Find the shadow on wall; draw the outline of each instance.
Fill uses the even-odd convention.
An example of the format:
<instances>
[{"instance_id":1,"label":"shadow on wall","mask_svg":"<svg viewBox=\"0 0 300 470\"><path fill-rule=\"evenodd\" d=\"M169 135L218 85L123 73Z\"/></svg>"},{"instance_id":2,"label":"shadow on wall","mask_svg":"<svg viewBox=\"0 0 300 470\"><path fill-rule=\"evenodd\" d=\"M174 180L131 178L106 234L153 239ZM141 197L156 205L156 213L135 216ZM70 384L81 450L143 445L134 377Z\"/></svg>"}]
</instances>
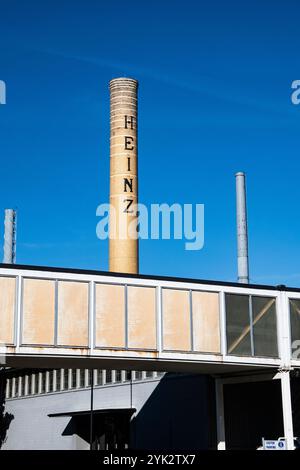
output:
<instances>
[{"instance_id":1,"label":"shadow on wall","mask_svg":"<svg viewBox=\"0 0 300 470\"><path fill-rule=\"evenodd\" d=\"M7 433L11 422L14 418L14 415L13 415L9 413L5 412L5 402L6 380L5 367L1 368L0 369L0 450L6 439Z\"/></svg>"},{"instance_id":2,"label":"shadow on wall","mask_svg":"<svg viewBox=\"0 0 300 470\"><path fill-rule=\"evenodd\" d=\"M171 450L192 449L216 449L216 439L215 394L214 381L210 376L202 375L166 374L135 417L131 422L131 447L137 449Z\"/></svg>"},{"instance_id":3,"label":"shadow on wall","mask_svg":"<svg viewBox=\"0 0 300 470\"><path fill-rule=\"evenodd\" d=\"M170 450L203 449L216 449L216 437L215 394L214 381L210 376L200 375L165 374L155 389L135 416L130 418L135 411L135 396L139 394L138 387L144 387L143 383L131 383L132 405L130 409L118 409L118 402L114 410L94 410L93 449L106 450L127 448L136 449ZM90 437L90 414L86 411L80 416L73 416L63 432L63 436L77 435L88 444Z\"/></svg>"}]
</instances>

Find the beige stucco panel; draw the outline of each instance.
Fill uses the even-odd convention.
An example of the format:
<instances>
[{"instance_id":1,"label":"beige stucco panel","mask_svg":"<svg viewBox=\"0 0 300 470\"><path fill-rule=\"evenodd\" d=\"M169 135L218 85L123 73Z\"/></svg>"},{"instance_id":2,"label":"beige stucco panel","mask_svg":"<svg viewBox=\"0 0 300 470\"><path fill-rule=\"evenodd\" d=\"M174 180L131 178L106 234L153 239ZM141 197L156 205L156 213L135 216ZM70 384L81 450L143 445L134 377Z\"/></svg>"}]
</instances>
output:
<instances>
[{"instance_id":1,"label":"beige stucco panel","mask_svg":"<svg viewBox=\"0 0 300 470\"><path fill-rule=\"evenodd\" d=\"M189 291L182 290L162 289L163 303L162 301L163 309L163 347L167 350L174 350L189 351L191 347L190 326L190 316L189 295Z\"/></svg>"},{"instance_id":2,"label":"beige stucco panel","mask_svg":"<svg viewBox=\"0 0 300 470\"><path fill-rule=\"evenodd\" d=\"M201 292L193 291L192 295L193 315L194 348L197 351L211 353L220 353L220 325L219 302L219 296L217 293Z\"/></svg>"},{"instance_id":3,"label":"beige stucco panel","mask_svg":"<svg viewBox=\"0 0 300 470\"><path fill-rule=\"evenodd\" d=\"M78 282L71 282L59 281L58 286L58 344L62 345L87 346L88 344L88 283Z\"/></svg>"},{"instance_id":4,"label":"beige stucco panel","mask_svg":"<svg viewBox=\"0 0 300 470\"><path fill-rule=\"evenodd\" d=\"M95 336L96 342L95 346L112 348L117 347L125 347L125 290L124 286L113 285L109 284L97 284L96 287L95 297L96 317L96 332Z\"/></svg>"},{"instance_id":5,"label":"beige stucco panel","mask_svg":"<svg viewBox=\"0 0 300 470\"><path fill-rule=\"evenodd\" d=\"M131 348L152 349L156 349L156 293L155 288L138 287L128 286L128 346Z\"/></svg>"},{"instance_id":6,"label":"beige stucco panel","mask_svg":"<svg viewBox=\"0 0 300 470\"><path fill-rule=\"evenodd\" d=\"M0 343L7 343L12 344L14 340L14 324L15 302L15 296L16 282L15 278L10 278L2 277L0 280Z\"/></svg>"},{"instance_id":7,"label":"beige stucco panel","mask_svg":"<svg viewBox=\"0 0 300 470\"><path fill-rule=\"evenodd\" d=\"M54 327L55 305L55 281L32 279L24 279L23 283L23 329L22 342L25 344L35 344L50 345L54 344Z\"/></svg>"}]
</instances>

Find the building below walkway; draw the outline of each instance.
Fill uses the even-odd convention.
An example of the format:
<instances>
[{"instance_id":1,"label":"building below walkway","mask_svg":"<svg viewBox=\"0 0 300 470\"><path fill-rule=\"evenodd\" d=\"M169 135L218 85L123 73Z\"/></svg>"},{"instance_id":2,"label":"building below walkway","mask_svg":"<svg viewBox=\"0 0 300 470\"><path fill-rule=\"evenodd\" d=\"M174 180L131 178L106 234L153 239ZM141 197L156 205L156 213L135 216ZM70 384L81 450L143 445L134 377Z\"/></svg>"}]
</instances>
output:
<instances>
[{"instance_id":1,"label":"building below walkway","mask_svg":"<svg viewBox=\"0 0 300 470\"><path fill-rule=\"evenodd\" d=\"M209 449L216 448L215 392L213 379L206 375L167 374L152 372L140 372L94 370L93 404L93 447L100 450L129 448L136 449ZM5 411L11 415L11 420L2 449L21 449L90 449L91 389L91 371L82 369L36 370L22 370L7 371Z\"/></svg>"}]
</instances>

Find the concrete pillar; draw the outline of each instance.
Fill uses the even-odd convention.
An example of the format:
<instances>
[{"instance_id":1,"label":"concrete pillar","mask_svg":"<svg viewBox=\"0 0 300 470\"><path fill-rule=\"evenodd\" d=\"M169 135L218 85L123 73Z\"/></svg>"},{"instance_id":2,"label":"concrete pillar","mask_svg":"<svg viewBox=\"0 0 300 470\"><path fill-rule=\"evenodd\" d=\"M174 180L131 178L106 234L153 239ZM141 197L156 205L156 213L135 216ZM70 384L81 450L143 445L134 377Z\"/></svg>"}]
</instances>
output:
<instances>
[{"instance_id":1,"label":"concrete pillar","mask_svg":"<svg viewBox=\"0 0 300 470\"><path fill-rule=\"evenodd\" d=\"M16 395L16 379L14 376L12 379L12 387L11 396L13 399Z\"/></svg>"},{"instance_id":2,"label":"concrete pillar","mask_svg":"<svg viewBox=\"0 0 300 470\"><path fill-rule=\"evenodd\" d=\"M10 392L11 380L7 379L6 381L6 385L5 396L6 398L10 398Z\"/></svg>"},{"instance_id":3,"label":"concrete pillar","mask_svg":"<svg viewBox=\"0 0 300 470\"><path fill-rule=\"evenodd\" d=\"M31 389L31 394L35 394L37 391L37 374L32 374Z\"/></svg>"},{"instance_id":4,"label":"concrete pillar","mask_svg":"<svg viewBox=\"0 0 300 470\"><path fill-rule=\"evenodd\" d=\"M138 82L130 78L118 78L110 81L110 202L111 206L110 215L109 267L110 272L138 273L138 243L136 227L137 221L137 213L136 206L138 199L137 168L137 96Z\"/></svg>"},{"instance_id":5,"label":"concrete pillar","mask_svg":"<svg viewBox=\"0 0 300 470\"><path fill-rule=\"evenodd\" d=\"M80 369L76 369L76 388L80 388L81 384L80 383Z\"/></svg>"},{"instance_id":6,"label":"concrete pillar","mask_svg":"<svg viewBox=\"0 0 300 470\"><path fill-rule=\"evenodd\" d=\"M18 379L18 397L21 397L22 395L22 380L25 379L21 376L19 376Z\"/></svg>"},{"instance_id":7,"label":"concrete pillar","mask_svg":"<svg viewBox=\"0 0 300 470\"><path fill-rule=\"evenodd\" d=\"M84 385L86 388L89 387L90 383L89 382L89 369L85 369L85 385Z\"/></svg>"},{"instance_id":8,"label":"concrete pillar","mask_svg":"<svg viewBox=\"0 0 300 470\"><path fill-rule=\"evenodd\" d=\"M61 391L64 390L64 369L60 369L59 387L59 388Z\"/></svg>"},{"instance_id":9,"label":"concrete pillar","mask_svg":"<svg viewBox=\"0 0 300 470\"><path fill-rule=\"evenodd\" d=\"M293 422L292 409L291 395L290 380L290 372L286 370L280 372L281 385L282 401L283 418L284 428L284 436L287 441L287 450L293 450L294 444Z\"/></svg>"},{"instance_id":10,"label":"concrete pillar","mask_svg":"<svg viewBox=\"0 0 300 470\"><path fill-rule=\"evenodd\" d=\"M58 376L59 370L54 369L53 372L53 392L59 391L58 390Z\"/></svg>"},{"instance_id":11,"label":"concrete pillar","mask_svg":"<svg viewBox=\"0 0 300 470\"><path fill-rule=\"evenodd\" d=\"M29 376L27 375L26 374L24 378L25 380L25 388L24 393L26 397L29 393Z\"/></svg>"},{"instance_id":12,"label":"concrete pillar","mask_svg":"<svg viewBox=\"0 0 300 470\"><path fill-rule=\"evenodd\" d=\"M102 372L102 385L105 385L106 383L106 372L105 368Z\"/></svg>"},{"instance_id":13,"label":"concrete pillar","mask_svg":"<svg viewBox=\"0 0 300 470\"><path fill-rule=\"evenodd\" d=\"M48 393L50 388L50 372L48 371L46 371L45 376L45 392Z\"/></svg>"}]
</instances>

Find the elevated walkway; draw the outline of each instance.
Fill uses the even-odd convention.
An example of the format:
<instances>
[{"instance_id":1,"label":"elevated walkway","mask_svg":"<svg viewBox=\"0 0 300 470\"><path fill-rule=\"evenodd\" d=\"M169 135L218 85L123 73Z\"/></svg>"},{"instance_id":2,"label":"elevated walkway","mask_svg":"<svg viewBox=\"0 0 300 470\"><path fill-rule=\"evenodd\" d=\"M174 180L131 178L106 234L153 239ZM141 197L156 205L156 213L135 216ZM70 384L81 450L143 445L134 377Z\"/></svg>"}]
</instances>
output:
<instances>
[{"instance_id":1,"label":"elevated walkway","mask_svg":"<svg viewBox=\"0 0 300 470\"><path fill-rule=\"evenodd\" d=\"M188 371L198 373L222 374L261 369L287 369L300 366L300 360L292 349L294 339L297 335L297 316L300 317L300 290L291 288L184 279L55 268L1 264L0 269L0 352L2 364L15 367L50 367L99 368L176 371Z\"/></svg>"}]
</instances>

